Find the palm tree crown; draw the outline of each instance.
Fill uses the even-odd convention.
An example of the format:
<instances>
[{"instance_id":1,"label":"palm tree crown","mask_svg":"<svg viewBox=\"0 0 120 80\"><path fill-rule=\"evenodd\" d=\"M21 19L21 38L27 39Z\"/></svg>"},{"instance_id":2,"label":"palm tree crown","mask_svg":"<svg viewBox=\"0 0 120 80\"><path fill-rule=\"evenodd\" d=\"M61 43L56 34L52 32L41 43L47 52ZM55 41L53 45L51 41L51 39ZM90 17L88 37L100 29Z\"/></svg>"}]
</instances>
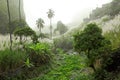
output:
<instances>
[{"instance_id":1,"label":"palm tree crown","mask_svg":"<svg viewBox=\"0 0 120 80\"><path fill-rule=\"evenodd\" d=\"M49 9L48 13L47 11L48 17L50 20L54 15L54 11L51 9Z\"/></svg>"},{"instance_id":2,"label":"palm tree crown","mask_svg":"<svg viewBox=\"0 0 120 80\"><path fill-rule=\"evenodd\" d=\"M36 22L37 27L39 28L41 34L41 28L45 27L44 26L44 20L41 18L39 18Z\"/></svg>"}]
</instances>

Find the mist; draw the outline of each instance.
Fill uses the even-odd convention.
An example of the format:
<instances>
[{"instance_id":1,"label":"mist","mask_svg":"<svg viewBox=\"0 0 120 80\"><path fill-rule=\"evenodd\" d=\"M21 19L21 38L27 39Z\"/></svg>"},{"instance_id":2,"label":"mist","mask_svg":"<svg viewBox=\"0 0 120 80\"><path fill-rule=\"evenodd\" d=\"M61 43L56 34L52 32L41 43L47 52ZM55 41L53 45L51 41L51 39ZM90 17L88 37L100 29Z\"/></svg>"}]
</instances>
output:
<instances>
[{"instance_id":1,"label":"mist","mask_svg":"<svg viewBox=\"0 0 120 80\"><path fill-rule=\"evenodd\" d=\"M101 7L102 5L111 1L112 0L89 0L91 1L87 0L24 0L24 10L26 15L26 19L30 27L33 27L31 28L36 29L36 21L38 18L42 18L45 22L45 25L49 25L49 20L46 13L48 10L49 9L53 9L55 13L55 15L53 19L52 18L52 23L55 24L60 20L65 24L69 25L70 23L70 26L76 26L80 24L82 22L83 18L89 17L88 16L91 12L91 11L97 7Z\"/></svg>"}]
</instances>

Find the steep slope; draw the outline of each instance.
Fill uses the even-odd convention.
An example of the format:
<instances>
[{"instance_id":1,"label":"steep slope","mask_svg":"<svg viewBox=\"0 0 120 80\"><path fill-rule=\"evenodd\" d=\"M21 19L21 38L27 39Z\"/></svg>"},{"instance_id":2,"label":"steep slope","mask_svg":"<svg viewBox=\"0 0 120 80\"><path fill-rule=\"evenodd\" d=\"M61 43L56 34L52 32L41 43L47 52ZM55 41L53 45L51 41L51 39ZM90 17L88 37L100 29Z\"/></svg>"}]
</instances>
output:
<instances>
[{"instance_id":1,"label":"steep slope","mask_svg":"<svg viewBox=\"0 0 120 80\"><path fill-rule=\"evenodd\" d=\"M0 33L1 33L3 34L7 32L8 18L7 4L7 1L5 0L0 0ZM10 7L11 21L14 21L19 19L19 0L9 0L10 4L9 2ZM23 0L21 0L21 16L23 20L25 20L25 16L23 8Z\"/></svg>"}]
</instances>

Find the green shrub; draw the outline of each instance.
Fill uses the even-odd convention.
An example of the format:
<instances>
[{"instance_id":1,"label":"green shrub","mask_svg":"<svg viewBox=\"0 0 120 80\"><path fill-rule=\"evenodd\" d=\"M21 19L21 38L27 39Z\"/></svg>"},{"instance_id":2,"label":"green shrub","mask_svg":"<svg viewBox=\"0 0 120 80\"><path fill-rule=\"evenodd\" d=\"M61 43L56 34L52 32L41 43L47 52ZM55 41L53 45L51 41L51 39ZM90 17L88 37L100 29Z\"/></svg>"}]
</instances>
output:
<instances>
[{"instance_id":1,"label":"green shrub","mask_svg":"<svg viewBox=\"0 0 120 80\"><path fill-rule=\"evenodd\" d=\"M93 68L95 71L95 67L94 64L97 59L101 59L103 56L103 55L107 54L110 49L111 49L110 44L111 44L110 41L105 39L102 35L102 29L99 28L98 25L94 24L96 23L90 23L92 24L88 24L86 28L85 28L83 32L79 32L74 35L74 49L80 53L82 52L86 52L85 53L89 61L89 66Z\"/></svg>"},{"instance_id":2,"label":"green shrub","mask_svg":"<svg viewBox=\"0 0 120 80\"><path fill-rule=\"evenodd\" d=\"M14 35L20 37L19 40L20 38L20 43L24 43L23 42L22 38L23 36L27 38L29 36L34 38L32 39L34 43L35 42L36 42L38 38L37 38L36 34L30 27L26 26L26 27L16 29L14 32ZM35 41L34 42L34 40L35 40Z\"/></svg>"},{"instance_id":3,"label":"green shrub","mask_svg":"<svg viewBox=\"0 0 120 80\"><path fill-rule=\"evenodd\" d=\"M104 69L98 69L94 74L94 80L116 80L114 79L118 77L116 77L117 75L117 74L113 72L114 73L109 72Z\"/></svg>"},{"instance_id":4,"label":"green shrub","mask_svg":"<svg viewBox=\"0 0 120 80\"><path fill-rule=\"evenodd\" d=\"M35 44L39 42L38 39L39 37L35 34L33 34L31 38L33 43Z\"/></svg>"},{"instance_id":5,"label":"green shrub","mask_svg":"<svg viewBox=\"0 0 120 80\"><path fill-rule=\"evenodd\" d=\"M95 77L96 80L114 80L119 73L120 69L120 63L119 65L120 61L120 49L119 48L115 50L114 50L105 57L104 58L102 62L102 68L98 70L94 73Z\"/></svg>"},{"instance_id":6,"label":"green shrub","mask_svg":"<svg viewBox=\"0 0 120 80\"><path fill-rule=\"evenodd\" d=\"M33 65L37 65L36 66L40 64L44 64L49 62L51 57L51 48L49 44L47 43L38 43L36 44L31 44L27 46L27 51L29 55L30 59L33 63Z\"/></svg>"},{"instance_id":7,"label":"green shrub","mask_svg":"<svg viewBox=\"0 0 120 80\"><path fill-rule=\"evenodd\" d=\"M17 50L13 51L12 51L8 49L4 49L6 50L1 50L0 53L0 72L4 72L13 71L17 68L23 65L24 65L24 61L26 60L26 54L24 52L20 51L15 51Z\"/></svg>"}]
</instances>

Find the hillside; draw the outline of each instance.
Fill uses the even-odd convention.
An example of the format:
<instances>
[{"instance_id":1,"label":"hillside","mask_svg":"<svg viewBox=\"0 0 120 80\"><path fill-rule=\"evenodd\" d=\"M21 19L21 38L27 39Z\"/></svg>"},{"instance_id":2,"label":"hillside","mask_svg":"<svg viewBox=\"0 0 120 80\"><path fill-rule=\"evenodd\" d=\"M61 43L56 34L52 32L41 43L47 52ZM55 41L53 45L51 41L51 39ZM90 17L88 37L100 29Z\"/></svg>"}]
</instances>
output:
<instances>
[{"instance_id":1,"label":"hillside","mask_svg":"<svg viewBox=\"0 0 120 80\"><path fill-rule=\"evenodd\" d=\"M5 33L6 33L8 21L8 16L7 5L6 1L7 2L6 0L0 0L0 33L4 34ZM10 4L10 11L11 17L11 21L14 21L19 19L19 0L8 0L10 1L9 6ZM25 16L23 8L23 0L21 0L21 16L23 20L25 20Z\"/></svg>"},{"instance_id":2,"label":"hillside","mask_svg":"<svg viewBox=\"0 0 120 80\"><path fill-rule=\"evenodd\" d=\"M84 22L88 22L92 20L98 19L106 15L109 15L111 17L109 18L114 18L118 13L119 15L120 10L119 6L120 8L120 0L112 0L112 2L102 5L102 7L98 7L92 11L92 12L89 16L89 18L85 18L84 21Z\"/></svg>"}]
</instances>

